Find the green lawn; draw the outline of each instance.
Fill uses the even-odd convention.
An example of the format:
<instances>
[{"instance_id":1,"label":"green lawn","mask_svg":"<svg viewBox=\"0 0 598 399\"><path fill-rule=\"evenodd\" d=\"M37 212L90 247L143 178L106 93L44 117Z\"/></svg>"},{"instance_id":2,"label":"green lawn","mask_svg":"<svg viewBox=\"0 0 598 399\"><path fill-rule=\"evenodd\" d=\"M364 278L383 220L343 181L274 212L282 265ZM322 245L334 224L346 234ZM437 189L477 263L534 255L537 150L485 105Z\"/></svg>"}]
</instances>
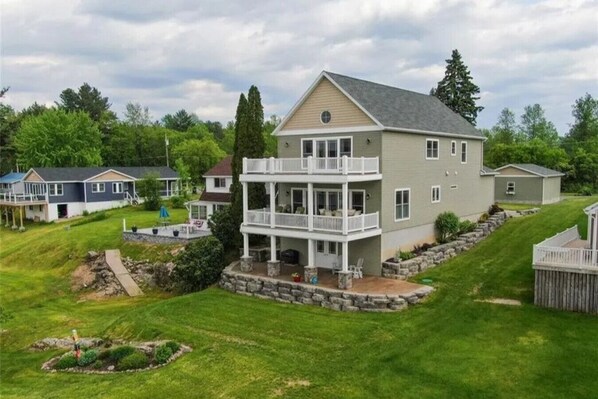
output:
<instances>
[{"instance_id":1,"label":"green lawn","mask_svg":"<svg viewBox=\"0 0 598 399\"><path fill-rule=\"evenodd\" d=\"M112 211L109 219L66 230L62 224L35 227L22 234L2 230L0 253L0 304L14 317L2 324L0 360L0 397L5 398L180 398L261 398L276 397L305 398L589 398L598 393L598 317L537 308L533 306L532 244L575 224L586 225L582 209L597 198L573 198L556 205L544 206L539 214L511 220L474 249L417 278L433 278L437 291L426 302L401 313L384 314L344 313L306 306L280 304L228 293L215 287L192 295L170 297L151 294L141 298L79 303L69 289L69 273L78 265L87 250L120 247L126 255L142 257L165 257L167 250L122 243L119 236L123 216L141 226L152 221L156 213L126 210ZM171 338L191 345L195 350L162 369L137 374L105 375L50 374L40 371L41 363L56 353L31 353L25 348L42 337L67 335L75 327L82 335L132 339ZM474 301L492 296L523 300L521 308Z\"/></svg>"}]
</instances>

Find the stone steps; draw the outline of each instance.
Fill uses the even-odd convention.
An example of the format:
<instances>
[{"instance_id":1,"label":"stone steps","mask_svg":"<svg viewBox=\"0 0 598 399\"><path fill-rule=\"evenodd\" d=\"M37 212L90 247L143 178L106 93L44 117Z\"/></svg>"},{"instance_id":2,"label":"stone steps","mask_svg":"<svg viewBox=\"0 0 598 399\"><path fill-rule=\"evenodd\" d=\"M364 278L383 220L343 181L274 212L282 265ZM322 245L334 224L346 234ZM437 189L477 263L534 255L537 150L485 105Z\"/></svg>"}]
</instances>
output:
<instances>
[{"instance_id":1,"label":"stone steps","mask_svg":"<svg viewBox=\"0 0 598 399\"><path fill-rule=\"evenodd\" d=\"M121 259L120 252L117 248L116 250L106 250L105 252L106 262L127 294L132 297L136 296L143 295L142 291L130 275L127 269L123 265Z\"/></svg>"}]
</instances>

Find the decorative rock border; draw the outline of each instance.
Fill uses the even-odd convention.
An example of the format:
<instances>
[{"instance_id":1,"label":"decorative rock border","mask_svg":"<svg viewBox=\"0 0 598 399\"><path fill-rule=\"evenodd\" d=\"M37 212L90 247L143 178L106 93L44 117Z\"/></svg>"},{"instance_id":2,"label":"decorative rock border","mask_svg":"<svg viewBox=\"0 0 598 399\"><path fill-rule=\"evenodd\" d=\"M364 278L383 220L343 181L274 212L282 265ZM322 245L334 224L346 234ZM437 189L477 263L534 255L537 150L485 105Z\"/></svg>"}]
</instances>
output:
<instances>
[{"instance_id":1,"label":"decorative rock border","mask_svg":"<svg viewBox=\"0 0 598 399\"><path fill-rule=\"evenodd\" d=\"M507 214L504 212L499 212L489 217L485 222L478 224L476 229L472 232L460 235L456 240L445 244L438 245L429 249L421 255L408 260L397 262L392 262L386 261L382 263L382 277L404 280L416 275L430 268L433 268L442 263L471 248L489 235L507 220Z\"/></svg>"},{"instance_id":2,"label":"decorative rock border","mask_svg":"<svg viewBox=\"0 0 598 399\"><path fill-rule=\"evenodd\" d=\"M219 284L221 288L239 294L265 299L274 300L278 302L319 306L329 309L340 311L391 312L404 310L410 305L415 305L432 292L435 288L427 286L406 294L387 295L383 294L369 294L352 292L322 287L304 283L298 283L283 281L263 276L250 275L233 270L239 262L234 262L223 270Z\"/></svg>"},{"instance_id":3,"label":"decorative rock border","mask_svg":"<svg viewBox=\"0 0 598 399\"><path fill-rule=\"evenodd\" d=\"M51 365L56 361L70 352L52 358L43 364L41 368L42 370L53 373L63 372L83 374L105 374L128 373L142 372L157 369L163 367L169 364L180 357L185 353L192 352L192 348L186 345L180 344L180 349L175 353L163 364L152 365L148 367L140 369L120 370L114 370L110 371L106 370L81 369L77 367L59 370L51 368ZM138 346L133 344L131 345L136 347Z\"/></svg>"}]
</instances>

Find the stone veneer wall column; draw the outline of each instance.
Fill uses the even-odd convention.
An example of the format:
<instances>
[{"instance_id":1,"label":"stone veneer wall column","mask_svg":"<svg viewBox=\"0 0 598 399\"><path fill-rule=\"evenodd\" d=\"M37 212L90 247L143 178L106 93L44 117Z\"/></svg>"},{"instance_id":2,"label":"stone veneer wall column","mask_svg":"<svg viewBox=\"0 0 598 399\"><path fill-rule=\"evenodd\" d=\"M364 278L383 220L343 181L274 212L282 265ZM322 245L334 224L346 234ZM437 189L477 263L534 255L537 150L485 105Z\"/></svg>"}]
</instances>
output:
<instances>
[{"instance_id":1,"label":"stone veneer wall column","mask_svg":"<svg viewBox=\"0 0 598 399\"><path fill-rule=\"evenodd\" d=\"M280 261L267 261L267 273L269 277L276 277L280 275L280 270L281 266Z\"/></svg>"},{"instance_id":2,"label":"stone veneer wall column","mask_svg":"<svg viewBox=\"0 0 598 399\"><path fill-rule=\"evenodd\" d=\"M240 263L240 267L241 271L246 272L251 272L253 269L253 257L251 256L241 256Z\"/></svg>"}]
</instances>

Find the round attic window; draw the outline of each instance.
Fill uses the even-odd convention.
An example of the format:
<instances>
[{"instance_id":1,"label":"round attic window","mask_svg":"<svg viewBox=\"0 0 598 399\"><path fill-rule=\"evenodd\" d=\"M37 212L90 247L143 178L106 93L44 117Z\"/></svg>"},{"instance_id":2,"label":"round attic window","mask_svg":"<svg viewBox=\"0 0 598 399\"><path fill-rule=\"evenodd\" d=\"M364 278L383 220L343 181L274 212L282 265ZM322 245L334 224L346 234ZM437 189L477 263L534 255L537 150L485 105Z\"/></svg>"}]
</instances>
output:
<instances>
[{"instance_id":1,"label":"round attic window","mask_svg":"<svg viewBox=\"0 0 598 399\"><path fill-rule=\"evenodd\" d=\"M323 111L321 114L321 122L325 124L329 123L331 119L331 115L329 111Z\"/></svg>"}]
</instances>

